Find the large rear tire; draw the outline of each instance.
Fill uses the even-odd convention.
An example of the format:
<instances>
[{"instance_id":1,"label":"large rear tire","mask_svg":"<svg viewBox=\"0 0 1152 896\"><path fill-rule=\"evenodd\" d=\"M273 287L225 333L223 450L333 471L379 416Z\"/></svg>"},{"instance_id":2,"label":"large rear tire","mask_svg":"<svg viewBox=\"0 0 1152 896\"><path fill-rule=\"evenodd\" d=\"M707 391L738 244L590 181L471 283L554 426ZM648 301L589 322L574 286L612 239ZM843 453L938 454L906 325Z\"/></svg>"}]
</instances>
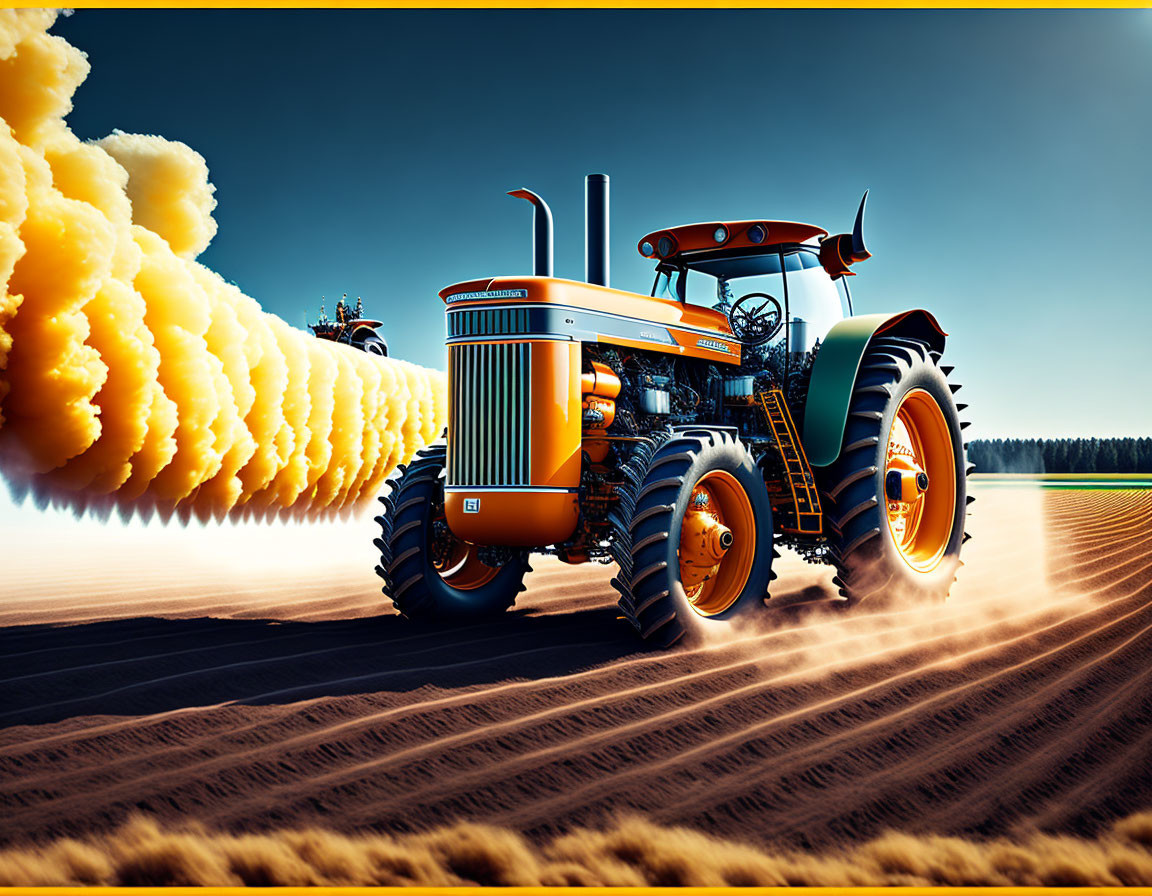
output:
<instances>
[{"instance_id":1,"label":"large rear tire","mask_svg":"<svg viewBox=\"0 0 1152 896\"><path fill-rule=\"evenodd\" d=\"M657 646L669 647L687 636L691 640L717 630L716 624L762 608L772 574L773 538L771 507L762 477L751 455L737 437L724 431L693 429L641 441L625 467L619 503L612 515L613 538L612 551L620 570L612 582L620 593L619 608L641 637Z\"/></svg>"},{"instance_id":2,"label":"large rear tire","mask_svg":"<svg viewBox=\"0 0 1152 896\"><path fill-rule=\"evenodd\" d=\"M820 477L828 501L829 543L840 594L853 604L863 601L943 601L953 584L960 562L967 502L965 449L959 412L945 368L938 366L939 355L921 340L896 337L874 338L861 363L849 409L840 458Z\"/></svg>"},{"instance_id":3,"label":"large rear tire","mask_svg":"<svg viewBox=\"0 0 1152 896\"><path fill-rule=\"evenodd\" d=\"M388 491L380 498L385 510L376 519L383 531L374 541L382 556L376 572L384 581L384 590L400 613L413 620L443 622L471 621L501 614L513 604L517 594L524 589L523 576L530 569L525 551L514 551L499 565L489 565L478 547L455 537L448 528L443 515L446 450L442 443L424 447L406 468L402 467L387 481Z\"/></svg>"}]
</instances>

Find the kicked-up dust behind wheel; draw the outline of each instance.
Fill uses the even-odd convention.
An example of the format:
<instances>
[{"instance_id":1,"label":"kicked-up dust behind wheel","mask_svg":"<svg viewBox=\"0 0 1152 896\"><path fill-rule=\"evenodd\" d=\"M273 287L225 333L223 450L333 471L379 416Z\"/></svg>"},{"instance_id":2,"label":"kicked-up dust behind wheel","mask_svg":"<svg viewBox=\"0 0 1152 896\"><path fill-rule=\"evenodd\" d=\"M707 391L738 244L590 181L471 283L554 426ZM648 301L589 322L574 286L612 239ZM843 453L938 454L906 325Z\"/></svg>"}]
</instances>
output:
<instances>
[{"instance_id":1,"label":"kicked-up dust behind wheel","mask_svg":"<svg viewBox=\"0 0 1152 896\"><path fill-rule=\"evenodd\" d=\"M772 514L763 480L748 449L732 433L700 429L651 440L636 451L625 470L619 505L614 515L614 556L620 570L613 583L620 593L620 609L642 638L665 647L688 635L699 635L710 620L726 620L760 608L772 576Z\"/></svg>"},{"instance_id":2,"label":"kicked-up dust behind wheel","mask_svg":"<svg viewBox=\"0 0 1152 896\"><path fill-rule=\"evenodd\" d=\"M876 339L863 359L852 396L841 455L824 476L826 494L832 503L830 548L839 573L834 581L851 603L871 598L944 599L958 570L968 500L962 425L951 387L930 346L919 340L887 337Z\"/></svg>"}]
</instances>

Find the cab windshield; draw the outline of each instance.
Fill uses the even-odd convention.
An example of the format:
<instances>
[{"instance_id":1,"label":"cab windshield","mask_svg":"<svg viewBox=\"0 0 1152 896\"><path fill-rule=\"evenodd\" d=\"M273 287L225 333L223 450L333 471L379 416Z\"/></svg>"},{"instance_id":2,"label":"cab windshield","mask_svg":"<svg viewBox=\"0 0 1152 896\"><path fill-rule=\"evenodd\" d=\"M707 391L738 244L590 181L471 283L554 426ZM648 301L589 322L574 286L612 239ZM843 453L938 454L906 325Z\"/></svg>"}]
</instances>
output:
<instances>
[{"instance_id":1,"label":"cab windshield","mask_svg":"<svg viewBox=\"0 0 1152 896\"><path fill-rule=\"evenodd\" d=\"M840 292L819 261L818 246L800 245L783 246L775 252L685 260L682 266L662 265L658 267L652 295L709 307L727 314L742 297L751 294L765 294L776 298L788 319L802 318L817 333L824 333L843 317ZM850 298L845 291L850 313Z\"/></svg>"}]
</instances>

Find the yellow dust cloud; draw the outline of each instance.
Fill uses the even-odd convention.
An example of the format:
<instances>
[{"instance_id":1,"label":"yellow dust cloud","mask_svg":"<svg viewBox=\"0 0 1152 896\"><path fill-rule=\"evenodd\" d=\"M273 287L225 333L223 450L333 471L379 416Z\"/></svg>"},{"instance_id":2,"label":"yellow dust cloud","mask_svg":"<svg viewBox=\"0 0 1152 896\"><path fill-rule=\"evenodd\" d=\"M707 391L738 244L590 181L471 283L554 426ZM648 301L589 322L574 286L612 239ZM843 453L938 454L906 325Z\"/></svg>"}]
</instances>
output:
<instances>
[{"instance_id":1,"label":"yellow dust cloud","mask_svg":"<svg viewBox=\"0 0 1152 896\"><path fill-rule=\"evenodd\" d=\"M0 10L0 467L14 486L75 507L150 508L208 519L239 512L259 515L337 513L376 495L386 474L440 432L446 419L444 374L317 339L262 311L258 303L195 260L216 234L214 191L204 159L190 147L161 137L116 133L95 142L80 142L64 123L75 91L90 69L84 53L49 32L56 13L39 10Z\"/></svg>"}]
</instances>

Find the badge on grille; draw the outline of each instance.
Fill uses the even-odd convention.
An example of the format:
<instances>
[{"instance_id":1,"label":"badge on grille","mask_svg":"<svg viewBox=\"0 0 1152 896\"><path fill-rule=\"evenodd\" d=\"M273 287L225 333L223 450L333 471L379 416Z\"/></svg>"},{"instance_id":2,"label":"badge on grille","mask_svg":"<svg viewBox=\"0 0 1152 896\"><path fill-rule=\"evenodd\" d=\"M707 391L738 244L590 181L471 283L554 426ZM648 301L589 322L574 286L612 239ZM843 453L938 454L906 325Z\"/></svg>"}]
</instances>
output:
<instances>
[{"instance_id":1,"label":"badge on grille","mask_svg":"<svg viewBox=\"0 0 1152 896\"><path fill-rule=\"evenodd\" d=\"M480 498L464 498L464 505L463 509L465 513L478 513L480 510Z\"/></svg>"}]
</instances>

